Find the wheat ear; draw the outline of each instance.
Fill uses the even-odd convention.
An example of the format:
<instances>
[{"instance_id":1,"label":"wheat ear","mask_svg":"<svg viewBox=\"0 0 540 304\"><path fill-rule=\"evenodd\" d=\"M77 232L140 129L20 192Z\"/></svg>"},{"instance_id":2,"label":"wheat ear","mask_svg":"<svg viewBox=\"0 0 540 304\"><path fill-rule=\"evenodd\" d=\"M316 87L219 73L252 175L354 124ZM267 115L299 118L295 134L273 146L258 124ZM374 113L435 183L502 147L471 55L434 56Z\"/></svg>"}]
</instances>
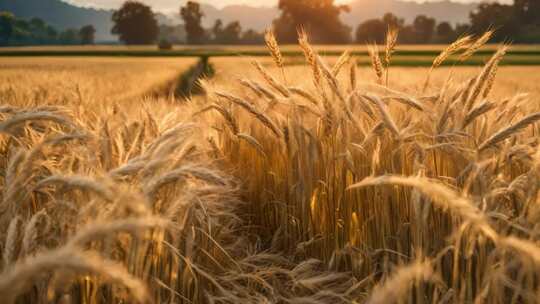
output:
<instances>
[{"instance_id":1,"label":"wheat ear","mask_svg":"<svg viewBox=\"0 0 540 304\"><path fill-rule=\"evenodd\" d=\"M479 146L478 150L481 151L493 146L530 125L535 123L540 120L540 112L529 115L509 127L503 129L497 132L485 141Z\"/></svg>"},{"instance_id":2,"label":"wheat ear","mask_svg":"<svg viewBox=\"0 0 540 304\"><path fill-rule=\"evenodd\" d=\"M469 35L458 39L449 46L436 57L431 66L424 86L424 92L429 85L431 78L432 73L434 69L435 69L441 65L451 56L457 52L466 48L470 46L473 37Z\"/></svg>"},{"instance_id":3,"label":"wheat ear","mask_svg":"<svg viewBox=\"0 0 540 304\"><path fill-rule=\"evenodd\" d=\"M308 36L306 32L301 28L298 33L298 37L299 44L309 65L311 66L313 74L315 85L319 85L321 81L321 71L317 61L317 55L310 44Z\"/></svg>"},{"instance_id":4,"label":"wheat ear","mask_svg":"<svg viewBox=\"0 0 540 304\"><path fill-rule=\"evenodd\" d=\"M280 69L282 73L283 79L286 83L286 78L284 68L284 64L283 57L273 30L267 30L264 37L265 41L266 44L270 52L275 63Z\"/></svg>"},{"instance_id":5,"label":"wheat ear","mask_svg":"<svg viewBox=\"0 0 540 304\"><path fill-rule=\"evenodd\" d=\"M494 33L493 29L489 31L487 31L470 45L468 49L460 56L459 60L461 61L465 61L471 57L490 40Z\"/></svg>"},{"instance_id":6,"label":"wheat ear","mask_svg":"<svg viewBox=\"0 0 540 304\"><path fill-rule=\"evenodd\" d=\"M384 70L379 54L378 48L376 44L374 44L368 46L368 50L371 60L372 67L376 74L378 83L382 85L382 82Z\"/></svg>"},{"instance_id":7,"label":"wheat ear","mask_svg":"<svg viewBox=\"0 0 540 304\"><path fill-rule=\"evenodd\" d=\"M397 44L398 36L398 31L397 27L389 26L386 36L385 55L386 78L386 86L388 86L389 82L389 70L391 62L391 58L395 50Z\"/></svg>"}]
</instances>

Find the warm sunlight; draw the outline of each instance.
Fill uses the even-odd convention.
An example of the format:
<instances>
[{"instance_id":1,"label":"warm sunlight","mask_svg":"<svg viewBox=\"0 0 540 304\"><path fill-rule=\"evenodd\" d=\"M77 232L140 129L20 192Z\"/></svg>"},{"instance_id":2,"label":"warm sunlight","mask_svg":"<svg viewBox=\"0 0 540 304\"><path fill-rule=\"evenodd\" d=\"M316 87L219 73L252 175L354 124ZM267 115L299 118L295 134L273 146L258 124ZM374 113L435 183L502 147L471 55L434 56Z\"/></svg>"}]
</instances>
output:
<instances>
[{"instance_id":1,"label":"warm sunlight","mask_svg":"<svg viewBox=\"0 0 540 304\"><path fill-rule=\"evenodd\" d=\"M295 0L255 1L229 0L0 0L0 304L352 304L489 304L540 304L540 0L518 0L510 2L367 0Z\"/></svg>"}]
</instances>

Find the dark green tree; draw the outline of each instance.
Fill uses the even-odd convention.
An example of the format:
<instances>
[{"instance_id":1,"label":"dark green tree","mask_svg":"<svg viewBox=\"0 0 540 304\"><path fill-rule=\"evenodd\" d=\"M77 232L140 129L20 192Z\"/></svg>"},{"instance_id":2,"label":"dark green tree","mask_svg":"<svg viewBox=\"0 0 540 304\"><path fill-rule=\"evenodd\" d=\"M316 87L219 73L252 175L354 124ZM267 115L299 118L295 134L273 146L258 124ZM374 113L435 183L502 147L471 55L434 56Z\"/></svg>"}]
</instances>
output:
<instances>
[{"instance_id":1,"label":"dark green tree","mask_svg":"<svg viewBox=\"0 0 540 304\"><path fill-rule=\"evenodd\" d=\"M454 30L455 34L456 38L457 37L465 35L471 32L471 29L469 24L463 23L457 23Z\"/></svg>"},{"instance_id":2,"label":"dark green tree","mask_svg":"<svg viewBox=\"0 0 540 304\"><path fill-rule=\"evenodd\" d=\"M223 22L218 18L212 28L212 33L213 37L212 42L216 44L239 44L241 41L242 31L242 27L238 21L231 22L224 27Z\"/></svg>"},{"instance_id":3,"label":"dark green tree","mask_svg":"<svg viewBox=\"0 0 540 304\"><path fill-rule=\"evenodd\" d=\"M6 46L7 45L15 45L22 46L27 45L60 44L65 42L60 40L56 30L41 19L37 18L33 18L29 20L19 19L12 14L7 12L0 12L0 45ZM77 43L78 39L69 39L69 43L72 44Z\"/></svg>"},{"instance_id":4,"label":"dark green tree","mask_svg":"<svg viewBox=\"0 0 540 304\"><path fill-rule=\"evenodd\" d=\"M470 14L471 26L472 33L481 34L489 29L495 29L496 31L492 41L514 40L518 36L521 26L520 22L514 13L515 11L514 7L510 5L506 5L498 3L481 3L475 11Z\"/></svg>"},{"instance_id":5,"label":"dark green tree","mask_svg":"<svg viewBox=\"0 0 540 304\"><path fill-rule=\"evenodd\" d=\"M57 30L53 27L49 25L47 25L46 33L49 41L55 41L57 38L58 34Z\"/></svg>"},{"instance_id":6,"label":"dark green tree","mask_svg":"<svg viewBox=\"0 0 540 304\"><path fill-rule=\"evenodd\" d=\"M133 1L126 1L121 8L113 13L112 19L114 23L112 31L113 34L119 35L119 40L129 45L142 44L150 44L155 42L158 36L159 30L157 21L153 12L150 7L139 2Z\"/></svg>"},{"instance_id":7,"label":"dark green tree","mask_svg":"<svg viewBox=\"0 0 540 304\"><path fill-rule=\"evenodd\" d=\"M436 20L433 18L428 17L424 15L418 15L413 22L413 26L418 43L430 43L433 38L435 30Z\"/></svg>"},{"instance_id":8,"label":"dark green tree","mask_svg":"<svg viewBox=\"0 0 540 304\"><path fill-rule=\"evenodd\" d=\"M215 43L222 44L238 44L240 41L242 30L240 23L237 21L235 21L228 24L223 28L220 30L215 32L216 36L215 37Z\"/></svg>"},{"instance_id":9,"label":"dark green tree","mask_svg":"<svg viewBox=\"0 0 540 304\"><path fill-rule=\"evenodd\" d=\"M527 43L540 43L540 1L536 0L514 0L514 6L516 17L519 21L521 25L517 39L515 39L516 42Z\"/></svg>"},{"instance_id":10,"label":"dark green tree","mask_svg":"<svg viewBox=\"0 0 540 304\"><path fill-rule=\"evenodd\" d=\"M60 44L67 45L71 45L80 44L79 33L79 31L75 29L66 29L60 33L58 37L58 41Z\"/></svg>"},{"instance_id":11,"label":"dark green tree","mask_svg":"<svg viewBox=\"0 0 540 304\"><path fill-rule=\"evenodd\" d=\"M350 42L351 36L351 29L340 21L340 14L349 11L348 6L340 5L336 5L333 0L280 0L278 6L281 11L281 15L278 19L274 20L274 26L275 32L279 40L284 43L294 43L297 39L297 30L301 28L305 29L314 43L346 43Z\"/></svg>"},{"instance_id":12,"label":"dark green tree","mask_svg":"<svg viewBox=\"0 0 540 304\"><path fill-rule=\"evenodd\" d=\"M57 40L57 33L55 29L49 25L45 23L42 19L38 18L33 18L28 21L26 20L16 18L14 25L14 31L12 37L12 43L18 45L32 45L55 44L59 43Z\"/></svg>"},{"instance_id":13,"label":"dark green tree","mask_svg":"<svg viewBox=\"0 0 540 304\"><path fill-rule=\"evenodd\" d=\"M223 30L223 23L221 19L217 19L214 24L212 28L212 31L213 39L215 43L219 43L219 40L222 34Z\"/></svg>"},{"instance_id":14,"label":"dark green tree","mask_svg":"<svg viewBox=\"0 0 540 304\"><path fill-rule=\"evenodd\" d=\"M94 44L95 42L95 36L96 30L93 25L87 25L82 27L79 31L79 35L81 40L81 43L84 45Z\"/></svg>"},{"instance_id":15,"label":"dark green tree","mask_svg":"<svg viewBox=\"0 0 540 304\"><path fill-rule=\"evenodd\" d=\"M402 19L391 13L386 13L382 18L382 22L385 24L386 28L393 27L391 28L395 28L399 30L404 27L405 22L404 19Z\"/></svg>"},{"instance_id":16,"label":"dark green tree","mask_svg":"<svg viewBox=\"0 0 540 304\"><path fill-rule=\"evenodd\" d=\"M400 43L405 44L416 44L420 43L418 37L417 37L415 28L411 25L405 25L400 31L399 36L398 38Z\"/></svg>"},{"instance_id":17,"label":"dark green tree","mask_svg":"<svg viewBox=\"0 0 540 304\"><path fill-rule=\"evenodd\" d=\"M514 8L516 12L517 17L523 24L540 26L540 1L536 0L514 0Z\"/></svg>"},{"instance_id":18,"label":"dark green tree","mask_svg":"<svg viewBox=\"0 0 540 304\"><path fill-rule=\"evenodd\" d=\"M45 22L41 19L39 18L33 18L29 21L28 26L29 24L29 30L31 34L31 38L34 42L36 44L43 44L47 43L48 38L47 31L47 26Z\"/></svg>"},{"instance_id":19,"label":"dark green tree","mask_svg":"<svg viewBox=\"0 0 540 304\"><path fill-rule=\"evenodd\" d=\"M264 42L264 35L252 29L249 29L242 34L241 41L242 44L254 45L259 44L263 44Z\"/></svg>"},{"instance_id":20,"label":"dark green tree","mask_svg":"<svg viewBox=\"0 0 540 304\"><path fill-rule=\"evenodd\" d=\"M166 40L174 44L185 44L186 42L186 35L185 30L183 25L166 25L162 24L159 28L159 41Z\"/></svg>"},{"instance_id":21,"label":"dark green tree","mask_svg":"<svg viewBox=\"0 0 540 304\"><path fill-rule=\"evenodd\" d=\"M436 31L437 41L437 42L442 43L450 43L455 40L456 36L453 28L451 24L447 22L442 22L437 25Z\"/></svg>"},{"instance_id":22,"label":"dark green tree","mask_svg":"<svg viewBox=\"0 0 540 304\"><path fill-rule=\"evenodd\" d=\"M32 41L30 25L27 21L22 19L16 18L15 20L13 32L12 37L12 44L19 45L31 45L36 44Z\"/></svg>"},{"instance_id":23,"label":"dark green tree","mask_svg":"<svg viewBox=\"0 0 540 304\"><path fill-rule=\"evenodd\" d=\"M378 19L372 19L364 22L359 25L356 31L356 42L362 44L369 43L373 43L382 44L385 40L387 28L386 24L382 20Z\"/></svg>"},{"instance_id":24,"label":"dark green tree","mask_svg":"<svg viewBox=\"0 0 540 304\"><path fill-rule=\"evenodd\" d=\"M188 1L186 5L180 9L180 14L184 22L185 29L187 34L187 44L201 44L206 41L206 34L204 29L202 26L202 19L204 16L199 3L192 1Z\"/></svg>"},{"instance_id":25,"label":"dark green tree","mask_svg":"<svg viewBox=\"0 0 540 304\"><path fill-rule=\"evenodd\" d=\"M233 21L235 22L231 22L225 27L223 35L224 35L224 40L229 44L238 44L240 41L242 30L241 24L237 21Z\"/></svg>"},{"instance_id":26,"label":"dark green tree","mask_svg":"<svg viewBox=\"0 0 540 304\"><path fill-rule=\"evenodd\" d=\"M14 33L15 23L15 18L12 13L6 12L0 12L0 46L4 46L9 45L9 43Z\"/></svg>"}]
</instances>

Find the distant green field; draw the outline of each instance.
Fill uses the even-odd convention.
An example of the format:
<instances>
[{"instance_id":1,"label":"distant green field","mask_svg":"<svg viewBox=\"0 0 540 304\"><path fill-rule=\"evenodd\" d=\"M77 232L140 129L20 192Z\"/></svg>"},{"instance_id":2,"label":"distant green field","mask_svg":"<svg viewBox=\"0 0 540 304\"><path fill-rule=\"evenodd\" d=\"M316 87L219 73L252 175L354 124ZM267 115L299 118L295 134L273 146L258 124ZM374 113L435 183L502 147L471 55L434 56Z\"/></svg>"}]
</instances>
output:
<instances>
[{"instance_id":1,"label":"distant green field","mask_svg":"<svg viewBox=\"0 0 540 304\"><path fill-rule=\"evenodd\" d=\"M24 47L0 48L0 57L136 57L233 57L237 56L250 57L258 57L269 56L264 46L178 46L169 51L158 51L155 46L95 46L84 47L76 46L67 46L65 47ZM443 45L406 45L398 48L392 64L399 66L425 66L430 65L433 59L444 49ZM513 47L502 64L507 65L540 65L540 45L518 45ZM366 47L361 45L325 45L315 47L323 56L338 56L345 50L349 50L351 54L358 57L360 64L368 64ZM497 45L490 45L481 50L472 58L464 63L454 60L449 60L445 65L481 65L496 51ZM294 58L304 56L298 46L283 46L282 51L283 55L288 58L289 64L295 64L298 59Z\"/></svg>"}]
</instances>

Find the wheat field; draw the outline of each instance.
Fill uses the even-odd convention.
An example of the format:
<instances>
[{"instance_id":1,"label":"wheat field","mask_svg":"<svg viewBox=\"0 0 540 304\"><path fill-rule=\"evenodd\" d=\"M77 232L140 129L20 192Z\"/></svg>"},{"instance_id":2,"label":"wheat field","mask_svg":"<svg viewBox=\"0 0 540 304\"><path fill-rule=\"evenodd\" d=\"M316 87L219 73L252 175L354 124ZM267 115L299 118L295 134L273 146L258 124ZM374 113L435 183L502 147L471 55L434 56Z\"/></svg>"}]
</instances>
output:
<instances>
[{"instance_id":1,"label":"wheat field","mask_svg":"<svg viewBox=\"0 0 540 304\"><path fill-rule=\"evenodd\" d=\"M272 58L225 58L210 59L216 70L216 76L207 81L214 86L225 90L242 88L235 83L231 84L231 80L241 80L245 78L262 78L255 68L248 68L254 60L259 62L272 73L280 73L279 69L274 66ZM497 85L492 88L493 96L510 96L523 93L528 94L531 98L540 96L540 76L538 72L540 68L535 66L500 66L497 78ZM390 80L392 88L412 94L423 88L429 68L421 67L393 67L390 72ZM437 88L442 87L450 75L455 83L466 81L475 76L481 71L483 67L458 67L454 68L445 66L434 70L432 85ZM285 59L287 74L287 80L296 86L307 87L313 87L312 77L306 77L306 73L311 73L309 68L299 62L295 59L293 64L290 60ZM378 78L371 67L359 66L356 70L356 77L359 82L370 83L375 83ZM338 57L324 57L328 65L332 65L337 61ZM342 81L347 81L348 71L343 71L340 76ZM359 61L367 62L370 58L360 58Z\"/></svg>"},{"instance_id":2,"label":"wheat field","mask_svg":"<svg viewBox=\"0 0 540 304\"><path fill-rule=\"evenodd\" d=\"M10 58L0 58L0 68L2 72L0 76L0 90L5 103L5 98L13 99L14 104L21 100L36 100L42 105L46 103L65 104L71 104L75 101L90 104L101 103L105 105L138 98L147 95L160 86L174 80L196 62L195 58L168 59L150 58L126 58L122 59L114 58L74 57L65 58L57 57L14 57Z\"/></svg>"},{"instance_id":3,"label":"wheat field","mask_svg":"<svg viewBox=\"0 0 540 304\"><path fill-rule=\"evenodd\" d=\"M357 67L358 59L345 52L340 58L322 58L309 43L309 38L300 32L299 46L306 56L303 64L287 65L272 34L266 36L271 58L224 58L211 60L217 75L200 81L205 93L185 100L171 96L168 86L195 63L195 59L20 58L0 59L0 170L1 174L0 225L0 297L2 303L514 303L537 303L540 295L540 221L539 74L535 67L498 67L508 47L503 44L484 67L438 67L451 56L466 60L485 43L490 34L460 40L443 51L431 68L392 68L395 39L390 31L387 45L371 53L372 68Z\"/></svg>"}]
</instances>

